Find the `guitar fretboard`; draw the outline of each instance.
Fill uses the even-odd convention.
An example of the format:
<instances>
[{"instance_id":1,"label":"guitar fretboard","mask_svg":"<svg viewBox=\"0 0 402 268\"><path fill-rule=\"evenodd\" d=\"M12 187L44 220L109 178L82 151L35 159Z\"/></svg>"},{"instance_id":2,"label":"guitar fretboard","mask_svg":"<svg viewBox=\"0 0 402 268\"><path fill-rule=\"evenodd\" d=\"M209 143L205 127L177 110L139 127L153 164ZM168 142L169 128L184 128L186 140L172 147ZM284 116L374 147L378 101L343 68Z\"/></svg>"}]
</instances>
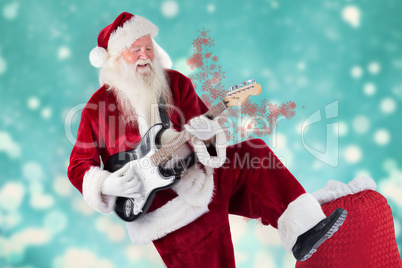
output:
<instances>
[{"instance_id":1,"label":"guitar fretboard","mask_svg":"<svg viewBox=\"0 0 402 268\"><path fill-rule=\"evenodd\" d=\"M170 141L165 145L163 146L150 157L151 161L154 166L158 166L162 164L168 160L175 151L176 151L194 136L186 130L183 130L176 138ZM223 100L209 109L211 110L204 114L207 118L213 119L220 115L227 107L224 100Z\"/></svg>"}]
</instances>

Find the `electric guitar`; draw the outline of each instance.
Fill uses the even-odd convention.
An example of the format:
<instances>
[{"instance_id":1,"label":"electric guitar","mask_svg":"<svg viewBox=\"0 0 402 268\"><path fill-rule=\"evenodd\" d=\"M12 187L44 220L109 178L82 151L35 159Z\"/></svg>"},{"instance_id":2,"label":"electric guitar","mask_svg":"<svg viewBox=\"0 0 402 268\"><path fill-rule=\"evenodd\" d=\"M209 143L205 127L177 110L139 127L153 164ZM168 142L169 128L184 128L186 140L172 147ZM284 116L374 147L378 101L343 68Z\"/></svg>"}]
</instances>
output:
<instances>
[{"instance_id":1,"label":"electric guitar","mask_svg":"<svg viewBox=\"0 0 402 268\"><path fill-rule=\"evenodd\" d=\"M177 184L185 172L186 163L180 160L177 164L183 168L174 169L165 168L164 164L171 158L172 154L193 137L187 130L183 130L175 139L162 146L161 143L161 137L163 133L167 128L162 124L155 124L146 133L142 139L134 149L118 153L110 156L103 168L112 173L129 163L135 174L139 179L141 183L140 191L141 197L135 198L117 197L114 210L115 212L122 220L130 222L138 219L144 215L150 207L157 192L166 189L170 188ZM216 117L229 107L234 106L240 106L247 100L250 95L258 95L261 91L261 87L254 79L231 87L231 91L227 93L224 99L209 110L205 116L211 119Z\"/></svg>"}]
</instances>

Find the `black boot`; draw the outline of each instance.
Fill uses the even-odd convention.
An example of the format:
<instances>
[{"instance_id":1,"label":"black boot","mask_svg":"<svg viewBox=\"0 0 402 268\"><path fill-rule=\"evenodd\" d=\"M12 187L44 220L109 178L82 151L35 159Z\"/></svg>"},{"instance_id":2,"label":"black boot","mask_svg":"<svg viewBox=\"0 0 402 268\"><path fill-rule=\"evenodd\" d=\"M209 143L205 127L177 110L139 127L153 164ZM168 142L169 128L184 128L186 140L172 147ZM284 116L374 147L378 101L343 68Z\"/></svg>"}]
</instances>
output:
<instances>
[{"instance_id":1,"label":"black boot","mask_svg":"<svg viewBox=\"0 0 402 268\"><path fill-rule=\"evenodd\" d=\"M317 249L322 243L333 235L339 228L345 220L347 215L347 211L341 208L338 208L328 217L319 222L319 223L306 232L299 236L295 244L292 249L293 254L298 261L304 261L311 257L313 253L317 252Z\"/></svg>"}]
</instances>

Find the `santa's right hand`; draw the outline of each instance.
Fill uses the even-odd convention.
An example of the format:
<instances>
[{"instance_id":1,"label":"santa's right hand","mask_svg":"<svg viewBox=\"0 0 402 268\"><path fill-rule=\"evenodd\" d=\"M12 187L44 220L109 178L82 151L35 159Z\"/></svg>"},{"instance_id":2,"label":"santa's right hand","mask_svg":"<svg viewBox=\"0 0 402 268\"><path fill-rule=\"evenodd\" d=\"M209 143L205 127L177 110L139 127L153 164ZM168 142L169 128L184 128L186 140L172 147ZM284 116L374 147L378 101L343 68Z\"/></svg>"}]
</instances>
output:
<instances>
[{"instance_id":1,"label":"santa's right hand","mask_svg":"<svg viewBox=\"0 0 402 268\"><path fill-rule=\"evenodd\" d=\"M141 197L139 190L141 186L141 182L135 175L133 170L130 166L130 163L128 163L120 169L110 174L104 181L102 185L101 190L102 194L109 195L124 197L132 198L136 198Z\"/></svg>"}]
</instances>

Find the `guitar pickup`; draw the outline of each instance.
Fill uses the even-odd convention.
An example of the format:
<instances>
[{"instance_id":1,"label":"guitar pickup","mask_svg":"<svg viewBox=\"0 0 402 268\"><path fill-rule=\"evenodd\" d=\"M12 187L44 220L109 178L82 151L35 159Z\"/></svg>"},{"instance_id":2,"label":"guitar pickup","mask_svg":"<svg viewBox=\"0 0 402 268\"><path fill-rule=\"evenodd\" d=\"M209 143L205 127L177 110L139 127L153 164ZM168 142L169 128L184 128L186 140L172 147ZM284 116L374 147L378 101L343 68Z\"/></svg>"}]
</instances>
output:
<instances>
[{"instance_id":1,"label":"guitar pickup","mask_svg":"<svg viewBox=\"0 0 402 268\"><path fill-rule=\"evenodd\" d=\"M174 175L178 175L183 176L187 174L187 166L184 160L185 159L181 159L175 164L175 168L173 169Z\"/></svg>"}]
</instances>

